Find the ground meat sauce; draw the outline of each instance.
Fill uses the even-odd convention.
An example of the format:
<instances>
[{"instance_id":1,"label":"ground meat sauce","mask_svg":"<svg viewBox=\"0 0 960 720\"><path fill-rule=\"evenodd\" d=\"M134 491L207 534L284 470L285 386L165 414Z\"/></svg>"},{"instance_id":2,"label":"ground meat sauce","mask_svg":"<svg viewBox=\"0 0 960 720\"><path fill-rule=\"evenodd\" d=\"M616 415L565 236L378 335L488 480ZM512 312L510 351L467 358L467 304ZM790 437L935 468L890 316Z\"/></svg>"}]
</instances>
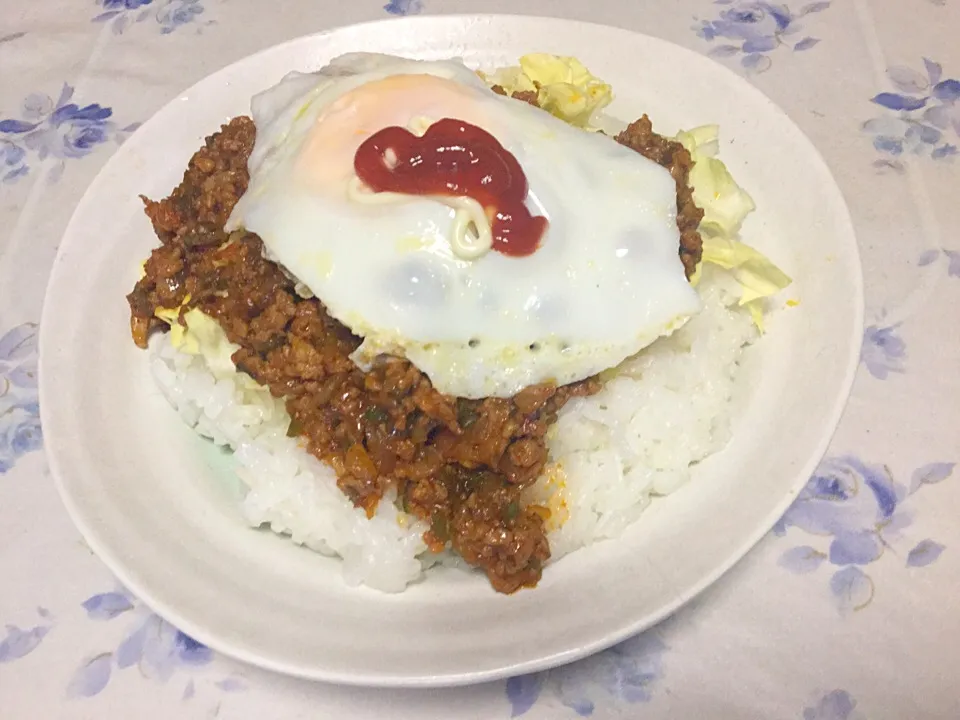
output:
<instances>
[{"instance_id":1,"label":"ground meat sauce","mask_svg":"<svg viewBox=\"0 0 960 720\"><path fill-rule=\"evenodd\" d=\"M675 181L677 189L677 223L680 234L679 254L688 278L692 276L702 257L702 239L697 229L705 211L697 207L693 199L693 190L689 184L689 172L694 163L688 151L678 142L670 140L653 132L652 124L647 115L643 115L640 119L632 123L624 130L616 136L616 141L668 169Z\"/></svg>"},{"instance_id":2,"label":"ground meat sauce","mask_svg":"<svg viewBox=\"0 0 960 720\"><path fill-rule=\"evenodd\" d=\"M307 450L334 468L342 491L370 516L387 490L395 489L400 507L431 524L424 537L430 549L452 548L470 564L483 570L497 591L507 593L536 585L550 553L544 525L550 513L543 507L523 505L521 494L541 474L547 459L545 433L569 398L596 393L601 383L594 378L560 387L533 386L508 399L463 400L443 395L433 388L429 379L404 359L386 359L364 374L348 357L362 341L329 315L317 299L297 296L293 282L276 264L264 259L262 241L252 233L223 231L226 219L248 185L247 161L254 144L255 128L249 117L238 117L222 127L192 158L182 181L169 197L158 202L144 198L145 209L161 242L144 265L144 275L129 295L133 340L144 349L151 331L166 326L154 316L157 308L197 308L217 320L231 342L240 346L233 356L236 366L284 401L292 418L288 434L299 437ZM653 133L645 116L616 139L670 169L678 185L678 225L681 231L680 254L689 276L700 256L700 239L695 230L701 215L686 184L691 159L682 147Z\"/></svg>"}]
</instances>

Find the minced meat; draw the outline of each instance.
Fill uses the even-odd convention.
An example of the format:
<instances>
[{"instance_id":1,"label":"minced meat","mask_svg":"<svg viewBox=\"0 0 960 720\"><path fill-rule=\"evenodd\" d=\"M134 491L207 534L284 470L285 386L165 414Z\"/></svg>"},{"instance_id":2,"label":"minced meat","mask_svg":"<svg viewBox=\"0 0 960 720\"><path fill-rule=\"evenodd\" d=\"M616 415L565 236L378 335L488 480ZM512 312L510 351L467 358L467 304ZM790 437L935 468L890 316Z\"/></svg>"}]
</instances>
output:
<instances>
[{"instance_id":1,"label":"minced meat","mask_svg":"<svg viewBox=\"0 0 960 720\"><path fill-rule=\"evenodd\" d=\"M284 401L292 419L288 434L301 438L304 448L334 468L340 489L370 516L388 489L395 488L400 507L431 524L424 539L432 550L450 547L470 564L483 570L497 591L508 593L537 584L550 553L544 525L545 508L524 506L520 495L542 472L547 459L545 433L569 398L595 393L601 384L594 378L560 387L530 386L512 398L471 400L446 396L434 389L428 377L403 358L386 358L364 373L348 358L362 341L327 313L319 299L299 297L292 281L277 265L264 258L262 241L252 233L223 231L228 216L248 185L247 161L254 144L255 126L247 116L226 123L192 158L180 185L163 201L142 200L161 244L145 263L143 277L128 296L133 340L145 348L150 332L165 325L154 316L157 308L196 308L216 319L231 342L240 346L233 356L235 365ZM616 139L669 168L678 184L678 225L681 231L680 254L689 275L699 258L698 213L686 183L691 158L681 146L654 134L645 116Z\"/></svg>"},{"instance_id":2,"label":"minced meat","mask_svg":"<svg viewBox=\"0 0 960 720\"><path fill-rule=\"evenodd\" d=\"M654 133L648 116L644 114L641 118L632 123L615 137L617 142L632 149L669 170L675 182L677 190L677 223L680 234L679 254L688 279L692 276L702 257L702 238L697 230L704 213L693 201L693 190L689 183L689 172L694 163L689 153L680 143Z\"/></svg>"}]
</instances>

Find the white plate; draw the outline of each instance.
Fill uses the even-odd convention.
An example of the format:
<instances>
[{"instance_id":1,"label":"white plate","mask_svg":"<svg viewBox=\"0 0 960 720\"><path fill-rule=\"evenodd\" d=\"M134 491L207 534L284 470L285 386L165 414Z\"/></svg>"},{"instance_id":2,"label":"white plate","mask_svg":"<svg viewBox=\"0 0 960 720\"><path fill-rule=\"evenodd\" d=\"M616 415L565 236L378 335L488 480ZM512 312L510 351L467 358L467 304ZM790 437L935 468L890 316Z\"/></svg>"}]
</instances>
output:
<instances>
[{"instance_id":1,"label":"white plate","mask_svg":"<svg viewBox=\"0 0 960 720\"><path fill-rule=\"evenodd\" d=\"M774 523L813 471L838 421L855 371L863 318L861 276L853 230L841 195L822 158L787 116L752 86L705 57L653 38L602 26L540 18L474 16L402 19L355 26L292 41L245 59L206 78L163 109L122 146L91 185L67 229L51 278L41 328L40 380L43 425L50 462L67 508L91 547L125 584L161 615L197 639L229 655L281 672L342 683L387 686L440 686L475 682L558 665L610 646L673 612L729 569ZM660 133L715 121L722 129L722 157L758 203L743 232L747 240L767 252L796 279L788 295L801 303L771 316L769 333L750 353L745 369L752 390L742 402L730 447L699 467L693 482L652 507L621 541L599 544L548 567L537 590L497 596L482 576L445 569L397 596L344 586L337 563L242 524L222 460L178 420L156 391L147 373L147 356L130 341L126 295L137 277L139 263L157 243L136 194L162 198L179 182L189 157L224 120L248 112L249 98L291 70L315 70L337 54L360 49L431 59L460 56L475 67L511 64L528 51L576 55L613 86L618 97L610 113L627 120L648 111Z\"/></svg>"}]
</instances>

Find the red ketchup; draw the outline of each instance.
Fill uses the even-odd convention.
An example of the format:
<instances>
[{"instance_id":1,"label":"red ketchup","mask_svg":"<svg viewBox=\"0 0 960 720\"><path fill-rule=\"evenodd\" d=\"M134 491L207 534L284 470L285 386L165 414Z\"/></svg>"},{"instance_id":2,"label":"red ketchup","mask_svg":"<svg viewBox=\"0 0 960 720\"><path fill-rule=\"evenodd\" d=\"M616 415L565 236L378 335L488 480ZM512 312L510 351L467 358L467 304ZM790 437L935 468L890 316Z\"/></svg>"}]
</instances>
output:
<instances>
[{"instance_id":1,"label":"red ketchup","mask_svg":"<svg viewBox=\"0 0 960 720\"><path fill-rule=\"evenodd\" d=\"M361 144L355 155L354 167L358 177L374 192L393 192L411 195L471 197L483 206L490 224L494 250L509 256L527 256L536 251L547 226L547 218L540 216L533 216L524 204L528 189L527 180L518 160L485 130L463 121L445 118L431 125L421 138L400 126L387 127L374 134ZM389 149L396 155L396 163L388 163L386 155Z\"/></svg>"}]
</instances>

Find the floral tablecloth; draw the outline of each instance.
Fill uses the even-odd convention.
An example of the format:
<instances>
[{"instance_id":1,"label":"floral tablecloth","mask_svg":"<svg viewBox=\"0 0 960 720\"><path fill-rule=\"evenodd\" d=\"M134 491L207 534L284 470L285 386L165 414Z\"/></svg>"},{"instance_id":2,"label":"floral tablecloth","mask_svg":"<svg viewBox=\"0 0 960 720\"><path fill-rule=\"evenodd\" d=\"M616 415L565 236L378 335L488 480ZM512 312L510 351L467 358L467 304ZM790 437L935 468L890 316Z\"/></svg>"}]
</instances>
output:
<instances>
[{"instance_id":1,"label":"floral tablecloth","mask_svg":"<svg viewBox=\"0 0 960 720\"><path fill-rule=\"evenodd\" d=\"M4 3L0 16L0 718L561 718L802 718L806 720L960 718L960 623L955 594L960 587L960 479L953 470L960 455L960 157L960 4L954 0L800 0L783 5L745 0L591 0L356 0L348 3L331 0L37 0ZM469 688L439 691L383 691L342 688L279 677L220 657L146 610L119 585L82 542L59 502L45 462L36 388L36 334L45 283L63 228L86 187L115 148L161 105L203 76L256 50L307 32L396 14L519 11L617 24L692 48L745 75L786 110L822 151L848 199L862 247L868 319L854 394L828 456L780 524L732 572L675 617L622 645L566 668Z\"/></svg>"}]
</instances>

